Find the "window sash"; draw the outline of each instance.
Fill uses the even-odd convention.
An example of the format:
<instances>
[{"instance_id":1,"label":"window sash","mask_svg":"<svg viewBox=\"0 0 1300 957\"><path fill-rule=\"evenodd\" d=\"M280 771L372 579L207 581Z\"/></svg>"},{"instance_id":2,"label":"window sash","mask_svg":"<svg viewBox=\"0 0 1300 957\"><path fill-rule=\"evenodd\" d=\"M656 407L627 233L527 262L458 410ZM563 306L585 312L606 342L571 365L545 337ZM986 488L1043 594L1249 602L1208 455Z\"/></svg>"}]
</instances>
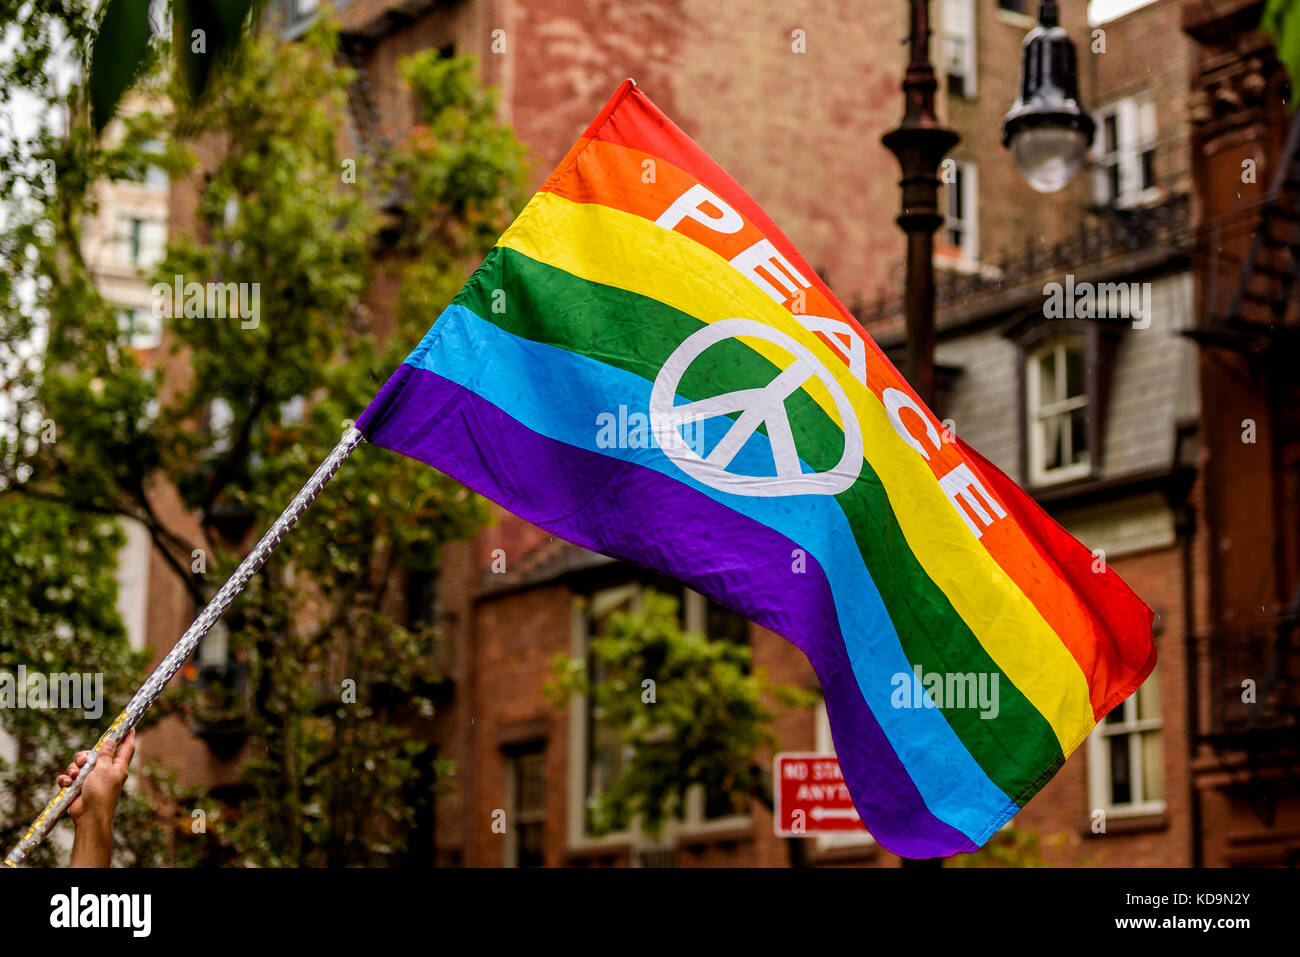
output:
<instances>
[{"instance_id":1,"label":"window sash","mask_svg":"<svg viewBox=\"0 0 1300 957\"><path fill-rule=\"evenodd\" d=\"M1159 718L1153 718L1140 721L1126 722L1118 722L1111 724L1103 722L1099 724L1097 730L1103 736L1108 736L1158 730L1163 727L1163 720Z\"/></svg>"},{"instance_id":2,"label":"window sash","mask_svg":"<svg viewBox=\"0 0 1300 957\"><path fill-rule=\"evenodd\" d=\"M506 867L521 867L521 856L530 837L536 837L537 850L544 864L545 858L545 829L546 811L545 749L509 756L507 760L507 822ZM542 778L535 807L524 808L522 804L524 785L523 778L528 772L528 765L540 762Z\"/></svg>"},{"instance_id":3,"label":"window sash","mask_svg":"<svg viewBox=\"0 0 1300 957\"><path fill-rule=\"evenodd\" d=\"M1090 471L1093 453L1088 432L1089 399L1086 378L1080 395L1064 396L1069 387L1067 373L1069 351L1082 349L1084 345L1077 337L1062 341L1057 341L1031 353L1025 358L1025 382L1027 438L1027 467L1030 484L1056 483L1087 475ZM1075 444L1072 412L1085 409L1083 456L1080 461L1069 461ZM1056 398L1048 402L1042 402L1041 372L1043 360L1051 356ZM1061 451L1061 464L1050 466L1046 463L1057 451Z\"/></svg>"},{"instance_id":4,"label":"window sash","mask_svg":"<svg viewBox=\"0 0 1300 957\"><path fill-rule=\"evenodd\" d=\"M1153 181L1150 186L1144 184L1144 157L1156 149L1157 131L1154 99L1148 94L1140 94L1115 101L1094 111L1099 132L1093 146L1094 188L1095 198L1100 205L1131 206L1158 200L1158 182ZM1107 123L1113 119L1116 133L1113 149L1107 149Z\"/></svg>"},{"instance_id":5,"label":"window sash","mask_svg":"<svg viewBox=\"0 0 1300 957\"><path fill-rule=\"evenodd\" d=\"M1039 406L1037 414L1040 419L1050 418L1087 406L1087 396L1083 395L1052 403Z\"/></svg>"},{"instance_id":6,"label":"window sash","mask_svg":"<svg viewBox=\"0 0 1300 957\"><path fill-rule=\"evenodd\" d=\"M1124 815L1159 813L1165 809L1165 798L1148 796L1148 774L1156 776L1161 782L1163 792L1163 758L1157 767L1148 768L1143 743L1150 734L1163 735L1163 715L1142 719L1137 718L1137 691L1118 708L1123 719L1109 724L1104 718L1089 737L1089 784L1093 807ZM1128 738L1128 780L1131 800L1119 804L1113 801L1114 785L1111 774L1112 742L1124 737ZM1154 670L1147 681L1158 681L1158 670ZM1163 754L1162 738L1160 748Z\"/></svg>"},{"instance_id":7,"label":"window sash","mask_svg":"<svg viewBox=\"0 0 1300 957\"><path fill-rule=\"evenodd\" d=\"M976 57L977 53L974 0L945 0L943 8L942 47L943 66L946 74L961 79L961 89L959 95L968 98L974 97L976 93Z\"/></svg>"},{"instance_id":8,"label":"window sash","mask_svg":"<svg viewBox=\"0 0 1300 957\"><path fill-rule=\"evenodd\" d=\"M978 173L975 165L967 161L955 161L955 182L945 184L945 231L952 236L964 259L970 262L977 262L979 257L978 232Z\"/></svg>"},{"instance_id":9,"label":"window sash","mask_svg":"<svg viewBox=\"0 0 1300 957\"><path fill-rule=\"evenodd\" d=\"M153 313L151 309L135 307L122 307L117 310L119 330L124 344L136 349L148 349L155 348L161 343L162 323Z\"/></svg>"}]
</instances>

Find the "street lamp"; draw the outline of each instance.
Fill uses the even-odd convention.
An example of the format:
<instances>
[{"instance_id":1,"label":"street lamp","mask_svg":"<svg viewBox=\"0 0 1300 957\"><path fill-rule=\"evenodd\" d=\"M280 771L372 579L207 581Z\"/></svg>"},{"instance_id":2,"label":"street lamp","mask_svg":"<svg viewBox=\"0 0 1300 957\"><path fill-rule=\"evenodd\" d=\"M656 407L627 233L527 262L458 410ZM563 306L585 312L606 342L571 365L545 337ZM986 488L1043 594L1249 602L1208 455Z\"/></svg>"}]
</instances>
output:
<instances>
[{"instance_id":1,"label":"street lamp","mask_svg":"<svg viewBox=\"0 0 1300 957\"><path fill-rule=\"evenodd\" d=\"M928 0L910 0L909 62L902 85L906 112L899 126L883 135L882 142L898 158L902 173L902 211L896 220L907 236L905 311L907 350L904 375L924 404L932 406L935 395L934 362L935 340L934 316L935 304L933 257L933 234L945 220L938 208L938 167L945 153L958 143L958 134L940 124L935 112L936 79L928 54L930 30Z\"/></svg>"},{"instance_id":2,"label":"street lamp","mask_svg":"<svg viewBox=\"0 0 1300 957\"><path fill-rule=\"evenodd\" d=\"M1039 12L1039 25L1027 34L1022 45L1021 81L1018 98L1003 120L1003 145L1009 147L1022 174L1032 188L1045 193L1058 191L1070 182L1081 168L1095 132L1095 123L1080 104L1075 49L1065 30L1059 26L1056 0L1043 0Z\"/></svg>"}]
</instances>

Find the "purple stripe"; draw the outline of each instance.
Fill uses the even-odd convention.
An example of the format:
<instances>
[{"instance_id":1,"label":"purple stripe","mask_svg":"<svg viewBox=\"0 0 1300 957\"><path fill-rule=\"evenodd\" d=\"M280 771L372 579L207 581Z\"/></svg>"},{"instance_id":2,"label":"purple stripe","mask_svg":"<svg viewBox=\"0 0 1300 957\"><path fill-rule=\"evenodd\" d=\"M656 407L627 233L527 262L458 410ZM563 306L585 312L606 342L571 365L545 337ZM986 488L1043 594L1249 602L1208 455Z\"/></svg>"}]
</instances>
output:
<instances>
[{"instance_id":1,"label":"purple stripe","mask_svg":"<svg viewBox=\"0 0 1300 957\"><path fill-rule=\"evenodd\" d=\"M863 820L883 847L908 857L933 857L975 849L968 837L932 815L861 695L846 653L826 575L810 556L804 575L792 574L790 565L796 544L767 527L656 471L551 440L528 429L484 399L429 371L403 364L359 419L356 426L375 444L430 464L530 522L570 542L680 578L705 595L788 639L807 654L821 682L842 771Z\"/></svg>"}]
</instances>

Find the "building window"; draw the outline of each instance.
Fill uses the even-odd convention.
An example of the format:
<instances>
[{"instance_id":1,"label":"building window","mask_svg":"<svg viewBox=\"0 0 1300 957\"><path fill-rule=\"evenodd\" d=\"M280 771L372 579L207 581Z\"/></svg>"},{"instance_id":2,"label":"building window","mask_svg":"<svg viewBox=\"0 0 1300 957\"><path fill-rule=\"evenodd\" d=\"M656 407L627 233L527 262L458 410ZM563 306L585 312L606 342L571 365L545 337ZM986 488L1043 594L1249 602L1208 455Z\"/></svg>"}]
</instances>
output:
<instances>
[{"instance_id":1,"label":"building window","mask_svg":"<svg viewBox=\"0 0 1300 957\"><path fill-rule=\"evenodd\" d=\"M533 742L527 745L514 747L507 756L507 846L506 867L540 867L545 865L545 795L546 775L544 742Z\"/></svg>"},{"instance_id":2,"label":"building window","mask_svg":"<svg viewBox=\"0 0 1300 957\"><path fill-rule=\"evenodd\" d=\"M628 755L620 729L603 724L597 708L586 697L574 700L571 712L572 753L584 755L584 760L571 770L570 795L581 800L570 808L570 833L572 842L627 840L637 835L635 822L615 822L613 832L597 836L593 827L593 810L599 798L620 775ZM679 620L683 630L705 634L711 639L748 643L748 620L677 583L661 582L653 587L678 601ZM586 656L590 642L606 634L613 614L639 609L646 586L632 583L600 590L575 606L574 656ZM689 791L677 820L666 823L663 839L670 841L674 832L683 829L695 830L721 824L727 826L749 817L749 796L727 793L707 794L702 785ZM593 684L602 680L598 662L589 658Z\"/></svg>"},{"instance_id":3,"label":"building window","mask_svg":"<svg viewBox=\"0 0 1300 957\"><path fill-rule=\"evenodd\" d=\"M1087 476L1091 471L1085 343L1081 336L1053 341L1030 354L1027 360L1026 381L1029 480L1031 485L1049 484Z\"/></svg>"},{"instance_id":4,"label":"building window","mask_svg":"<svg viewBox=\"0 0 1300 957\"><path fill-rule=\"evenodd\" d=\"M204 636L199 644L195 659L201 667L220 669L225 667L230 658L229 628L223 621L216 621L213 626Z\"/></svg>"},{"instance_id":5,"label":"building window","mask_svg":"<svg viewBox=\"0 0 1300 957\"><path fill-rule=\"evenodd\" d=\"M166 243L166 222L135 217L122 217L119 221L117 234L118 260L123 264L143 268L153 267L164 258Z\"/></svg>"},{"instance_id":6,"label":"building window","mask_svg":"<svg viewBox=\"0 0 1300 957\"><path fill-rule=\"evenodd\" d=\"M133 348L140 349L153 349L161 344L161 322L153 313L152 309L123 307L117 310L118 323L121 341Z\"/></svg>"},{"instance_id":7,"label":"building window","mask_svg":"<svg viewBox=\"0 0 1300 957\"><path fill-rule=\"evenodd\" d=\"M947 79L947 89L950 94L969 98L976 95L976 53L974 0L945 0L943 9L942 56Z\"/></svg>"},{"instance_id":8,"label":"building window","mask_svg":"<svg viewBox=\"0 0 1300 957\"><path fill-rule=\"evenodd\" d=\"M949 182L945 179L946 216L943 236L947 245L959 251L962 259L971 262L978 262L979 253L977 211L978 195L977 171L975 165L966 161L954 161Z\"/></svg>"},{"instance_id":9,"label":"building window","mask_svg":"<svg viewBox=\"0 0 1300 957\"><path fill-rule=\"evenodd\" d=\"M1159 691L1159 670L1157 666L1138 691L1109 713L1091 734L1089 741L1089 786L1093 807L1110 813L1133 814L1160 813L1165 809L1163 743Z\"/></svg>"},{"instance_id":10,"label":"building window","mask_svg":"<svg viewBox=\"0 0 1300 957\"><path fill-rule=\"evenodd\" d=\"M166 170L154 163L150 163L144 169L143 182L148 187L164 190L169 187L169 178ZM165 149L163 142L158 140L150 140L142 143L142 151L148 155L155 156L161 156Z\"/></svg>"},{"instance_id":11,"label":"building window","mask_svg":"<svg viewBox=\"0 0 1300 957\"><path fill-rule=\"evenodd\" d=\"M230 449L235 416L234 408L228 400L220 396L211 400L205 408L204 426L209 452L213 454L224 454Z\"/></svg>"},{"instance_id":12,"label":"building window","mask_svg":"<svg viewBox=\"0 0 1300 957\"><path fill-rule=\"evenodd\" d=\"M1157 132L1154 101L1148 94L1120 99L1093 112L1098 125L1092 153L1095 201L1102 206L1127 207L1159 201L1160 197L1155 165Z\"/></svg>"},{"instance_id":13,"label":"building window","mask_svg":"<svg viewBox=\"0 0 1300 957\"><path fill-rule=\"evenodd\" d=\"M868 847L875 843L874 838L864 829L860 833L826 834L817 836L817 848L822 851L841 848ZM823 699L818 705L815 738L815 751L824 754L835 754L828 713Z\"/></svg>"},{"instance_id":14,"label":"building window","mask_svg":"<svg viewBox=\"0 0 1300 957\"><path fill-rule=\"evenodd\" d=\"M306 397L300 394L292 397L281 404L279 412L279 421L280 425L287 428L302 425L305 420L307 405Z\"/></svg>"},{"instance_id":15,"label":"building window","mask_svg":"<svg viewBox=\"0 0 1300 957\"><path fill-rule=\"evenodd\" d=\"M1031 0L997 0L998 9L1010 12L1020 14L1024 16L1030 16L1030 4Z\"/></svg>"}]
</instances>

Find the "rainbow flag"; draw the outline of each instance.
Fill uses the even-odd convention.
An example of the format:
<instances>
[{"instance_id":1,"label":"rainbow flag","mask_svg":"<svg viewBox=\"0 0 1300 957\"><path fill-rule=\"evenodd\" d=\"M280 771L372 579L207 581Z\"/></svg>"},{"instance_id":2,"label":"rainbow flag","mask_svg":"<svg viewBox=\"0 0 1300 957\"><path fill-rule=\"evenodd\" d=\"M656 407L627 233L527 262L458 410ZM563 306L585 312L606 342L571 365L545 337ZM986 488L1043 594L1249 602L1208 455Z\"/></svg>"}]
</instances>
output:
<instances>
[{"instance_id":1,"label":"rainbow flag","mask_svg":"<svg viewBox=\"0 0 1300 957\"><path fill-rule=\"evenodd\" d=\"M807 655L821 682L843 774L864 824L884 847L907 857L932 857L977 849L1042 788L1103 716L1139 687L1156 663L1149 608L1001 472L944 430L870 338L759 206L629 80L616 93L356 423L368 441L430 464L541 528L579 545L665 573L791 641Z\"/></svg>"}]
</instances>

